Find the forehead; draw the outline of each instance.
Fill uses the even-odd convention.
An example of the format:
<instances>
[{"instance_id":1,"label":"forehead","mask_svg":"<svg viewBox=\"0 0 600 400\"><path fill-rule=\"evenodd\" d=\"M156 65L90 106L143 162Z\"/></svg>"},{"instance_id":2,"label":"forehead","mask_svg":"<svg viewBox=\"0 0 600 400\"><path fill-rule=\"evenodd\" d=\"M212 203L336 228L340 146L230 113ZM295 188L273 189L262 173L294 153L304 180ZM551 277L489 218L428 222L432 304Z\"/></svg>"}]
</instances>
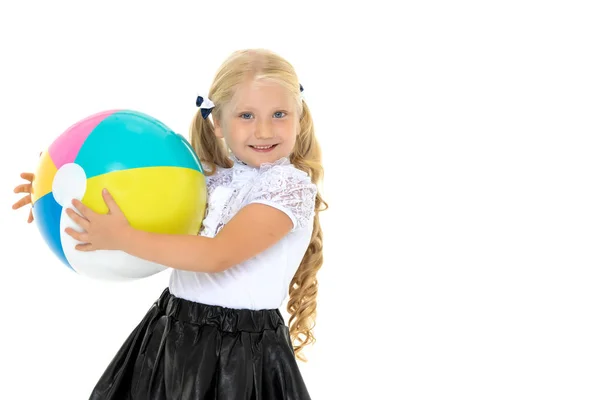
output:
<instances>
[{"instance_id":1,"label":"forehead","mask_svg":"<svg viewBox=\"0 0 600 400\"><path fill-rule=\"evenodd\" d=\"M285 88L276 82L266 81L248 81L241 84L237 89L232 101L233 108L242 108L247 107L258 108L263 107L267 108L280 107L290 107L293 103L293 96Z\"/></svg>"}]
</instances>

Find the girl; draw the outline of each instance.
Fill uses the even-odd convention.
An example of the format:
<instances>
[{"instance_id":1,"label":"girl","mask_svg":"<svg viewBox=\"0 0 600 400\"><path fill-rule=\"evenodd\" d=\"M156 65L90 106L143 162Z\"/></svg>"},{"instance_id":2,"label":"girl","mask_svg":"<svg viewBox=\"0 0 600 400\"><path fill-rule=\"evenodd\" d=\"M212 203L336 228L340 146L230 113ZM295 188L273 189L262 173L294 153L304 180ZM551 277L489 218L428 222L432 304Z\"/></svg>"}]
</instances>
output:
<instances>
[{"instance_id":1,"label":"girl","mask_svg":"<svg viewBox=\"0 0 600 400\"><path fill-rule=\"evenodd\" d=\"M208 200L207 212L199 236L163 235L140 231L131 227L114 199L104 190L103 195L109 209L108 214L97 214L76 200L67 212L83 231L67 229L67 233L80 242L79 251L119 250L172 268L169 285L123 344L93 390L90 399L310 399L295 358L303 360L302 348L314 342L312 330L316 313L317 273L322 264L322 234L318 213L327 208L316 186L322 176L321 154L309 110L301 95L302 89L293 67L278 55L266 50L235 51L223 64L217 73L207 98L197 97L198 111L191 126L191 143L206 169ZM289 288L289 329L278 309L285 299ZM15 187L15 192L31 193L31 183ZM12 207L19 208L31 202L29 194ZM23 178L32 181L32 174L23 174Z\"/></svg>"}]
</instances>

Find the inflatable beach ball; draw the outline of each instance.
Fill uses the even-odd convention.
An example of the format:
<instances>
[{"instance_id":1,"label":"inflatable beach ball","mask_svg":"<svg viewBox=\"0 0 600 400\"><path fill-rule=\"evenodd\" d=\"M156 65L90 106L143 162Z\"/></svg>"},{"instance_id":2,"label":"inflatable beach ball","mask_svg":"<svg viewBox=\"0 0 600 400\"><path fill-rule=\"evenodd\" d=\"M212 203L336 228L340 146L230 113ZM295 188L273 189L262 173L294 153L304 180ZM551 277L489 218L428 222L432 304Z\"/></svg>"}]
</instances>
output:
<instances>
[{"instance_id":1,"label":"inflatable beach ball","mask_svg":"<svg viewBox=\"0 0 600 400\"><path fill-rule=\"evenodd\" d=\"M33 184L32 200L34 217L43 238L54 254L73 271L91 278L114 281L145 278L162 271L168 267L140 259L120 251L103 250L84 252L74 249L78 242L64 232L67 226L82 231L66 214L66 208L73 208L71 201L75 197L97 213L106 213L108 209L102 197L102 189L107 188L134 228L151 232L169 234L198 234L205 213L206 201L206 190L204 172L197 156L185 138L171 130L158 120L142 113L128 110L101 111L74 124L58 137L41 156Z\"/></svg>"}]
</instances>

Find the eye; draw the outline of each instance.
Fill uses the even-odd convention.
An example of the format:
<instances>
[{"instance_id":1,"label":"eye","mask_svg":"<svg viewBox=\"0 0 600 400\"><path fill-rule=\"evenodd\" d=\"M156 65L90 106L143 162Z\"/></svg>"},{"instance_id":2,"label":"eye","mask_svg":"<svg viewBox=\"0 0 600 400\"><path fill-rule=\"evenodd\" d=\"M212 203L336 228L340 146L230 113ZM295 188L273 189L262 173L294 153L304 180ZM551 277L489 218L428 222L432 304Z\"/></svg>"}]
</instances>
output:
<instances>
[{"instance_id":1,"label":"eye","mask_svg":"<svg viewBox=\"0 0 600 400\"><path fill-rule=\"evenodd\" d=\"M282 118L284 117L286 113L282 111L277 111L279 112L275 112L274 115L277 118Z\"/></svg>"},{"instance_id":2,"label":"eye","mask_svg":"<svg viewBox=\"0 0 600 400\"><path fill-rule=\"evenodd\" d=\"M250 119L252 116L252 114L250 113L241 113L239 116L243 119Z\"/></svg>"}]
</instances>

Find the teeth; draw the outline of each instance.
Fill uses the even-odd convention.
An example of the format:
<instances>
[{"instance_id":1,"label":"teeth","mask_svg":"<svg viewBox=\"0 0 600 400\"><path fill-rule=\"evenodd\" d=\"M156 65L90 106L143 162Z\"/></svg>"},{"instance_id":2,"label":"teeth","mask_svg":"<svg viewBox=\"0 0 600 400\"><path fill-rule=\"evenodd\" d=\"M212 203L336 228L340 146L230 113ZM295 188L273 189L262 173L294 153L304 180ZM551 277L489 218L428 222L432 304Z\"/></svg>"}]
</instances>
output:
<instances>
[{"instance_id":1,"label":"teeth","mask_svg":"<svg viewBox=\"0 0 600 400\"><path fill-rule=\"evenodd\" d=\"M271 146L253 146L254 148L259 149L267 149L273 147L273 145L269 145Z\"/></svg>"}]
</instances>

